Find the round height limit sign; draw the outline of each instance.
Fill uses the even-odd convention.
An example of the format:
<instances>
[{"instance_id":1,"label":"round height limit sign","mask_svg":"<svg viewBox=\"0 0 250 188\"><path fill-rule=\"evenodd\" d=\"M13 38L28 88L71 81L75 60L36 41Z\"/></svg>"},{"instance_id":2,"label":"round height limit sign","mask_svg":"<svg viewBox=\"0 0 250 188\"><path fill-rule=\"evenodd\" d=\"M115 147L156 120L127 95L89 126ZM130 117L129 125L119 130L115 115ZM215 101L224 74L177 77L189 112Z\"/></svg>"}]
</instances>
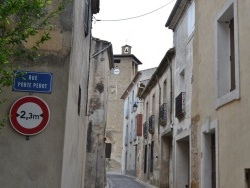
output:
<instances>
[{"instance_id":1,"label":"round height limit sign","mask_svg":"<svg viewBox=\"0 0 250 188\"><path fill-rule=\"evenodd\" d=\"M12 105L10 112L10 121L14 129L21 134L26 135L34 135L39 133L45 129L49 121L50 117L50 112L47 104L41 99L37 97L31 96L27 96L19 99Z\"/></svg>"}]
</instances>

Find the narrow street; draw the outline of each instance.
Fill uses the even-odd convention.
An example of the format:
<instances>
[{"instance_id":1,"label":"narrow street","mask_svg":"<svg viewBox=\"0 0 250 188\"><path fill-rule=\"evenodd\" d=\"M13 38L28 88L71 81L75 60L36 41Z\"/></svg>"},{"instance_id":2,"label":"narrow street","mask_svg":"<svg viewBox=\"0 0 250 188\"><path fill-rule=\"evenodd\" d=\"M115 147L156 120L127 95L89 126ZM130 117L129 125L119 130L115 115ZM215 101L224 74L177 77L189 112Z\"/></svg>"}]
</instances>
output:
<instances>
[{"instance_id":1,"label":"narrow street","mask_svg":"<svg viewBox=\"0 0 250 188\"><path fill-rule=\"evenodd\" d=\"M109 172L111 173L107 173L107 181L109 186L107 187L110 188L152 188L155 186L150 186L150 185L143 182L139 180L134 177L124 175L116 174L118 173L113 173Z\"/></svg>"}]
</instances>

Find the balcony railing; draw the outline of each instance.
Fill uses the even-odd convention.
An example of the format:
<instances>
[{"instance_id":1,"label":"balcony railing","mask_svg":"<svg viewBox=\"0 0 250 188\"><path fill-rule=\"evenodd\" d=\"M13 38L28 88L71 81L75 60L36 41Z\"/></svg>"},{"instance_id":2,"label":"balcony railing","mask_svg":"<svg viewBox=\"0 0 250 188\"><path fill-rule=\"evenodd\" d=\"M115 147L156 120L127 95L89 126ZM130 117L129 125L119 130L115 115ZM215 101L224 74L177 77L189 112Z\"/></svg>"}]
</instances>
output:
<instances>
[{"instance_id":1,"label":"balcony railing","mask_svg":"<svg viewBox=\"0 0 250 188\"><path fill-rule=\"evenodd\" d=\"M175 102L175 117L179 119L181 119L185 114L185 96L186 98L185 92L182 92L176 97Z\"/></svg>"},{"instance_id":2,"label":"balcony railing","mask_svg":"<svg viewBox=\"0 0 250 188\"><path fill-rule=\"evenodd\" d=\"M154 134L155 130L155 115L152 115L149 119L149 130L150 134Z\"/></svg>"},{"instance_id":3,"label":"balcony railing","mask_svg":"<svg viewBox=\"0 0 250 188\"><path fill-rule=\"evenodd\" d=\"M143 135L146 140L148 137L148 128L147 123L146 121L143 125Z\"/></svg>"},{"instance_id":4,"label":"balcony railing","mask_svg":"<svg viewBox=\"0 0 250 188\"><path fill-rule=\"evenodd\" d=\"M167 103L164 103L160 106L159 111L159 124L163 126L165 126L167 123Z\"/></svg>"}]
</instances>

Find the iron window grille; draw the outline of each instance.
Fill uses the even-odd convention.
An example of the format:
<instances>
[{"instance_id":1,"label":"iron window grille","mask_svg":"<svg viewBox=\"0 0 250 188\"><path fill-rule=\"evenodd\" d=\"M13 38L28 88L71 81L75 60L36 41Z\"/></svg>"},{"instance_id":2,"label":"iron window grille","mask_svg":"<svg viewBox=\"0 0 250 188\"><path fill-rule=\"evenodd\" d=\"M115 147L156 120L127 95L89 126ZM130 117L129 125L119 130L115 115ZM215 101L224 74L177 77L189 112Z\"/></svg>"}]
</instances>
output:
<instances>
[{"instance_id":1,"label":"iron window grille","mask_svg":"<svg viewBox=\"0 0 250 188\"><path fill-rule=\"evenodd\" d=\"M185 92L182 92L176 97L175 102L175 117L179 119L183 117L185 114L185 96L186 98Z\"/></svg>"},{"instance_id":2,"label":"iron window grille","mask_svg":"<svg viewBox=\"0 0 250 188\"><path fill-rule=\"evenodd\" d=\"M148 137L148 130L147 123L146 121L143 125L143 135L146 140Z\"/></svg>"},{"instance_id":3,"label":"iron window grille","mask_svg":"<svg viewBox=\"0 0 250 188\"><path fill-rule=\"evenodd\" d=\"M155 115L152 115L149 119L149 132L150 134L154 134L155 130Z\"/></svg>"},{"instance_id":4,"label":"iron window grille","mask_svg":"<svg viewBox=\"0 0 250 188\"><path fill-rule=\"evenodd\" d=\"M163 126L167 124L167 103L163 103L159 108L159 124Z\"/></svg>"}]
</instances>

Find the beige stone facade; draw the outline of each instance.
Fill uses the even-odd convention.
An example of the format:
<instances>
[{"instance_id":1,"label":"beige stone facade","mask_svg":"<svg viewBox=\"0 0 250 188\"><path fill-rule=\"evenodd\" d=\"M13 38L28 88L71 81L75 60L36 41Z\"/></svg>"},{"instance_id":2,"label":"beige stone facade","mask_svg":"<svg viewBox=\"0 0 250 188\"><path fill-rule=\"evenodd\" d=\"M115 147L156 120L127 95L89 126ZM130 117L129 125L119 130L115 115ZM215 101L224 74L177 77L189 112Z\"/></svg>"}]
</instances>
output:
<instances>
[{"instance_id":1,"label":"beige stone facade","mask_svg":"<svg viewBox=\"0 0 250 188\"><path fill-rule=\"evenodd\" d=\"M248 97L250 91L248 86L249 78L249 57L248 48L250 39L248 33L250 25L248 19L249 17L250 1L228 0L220 1L196 1L196 27L194 47L195 51L193 77L194 75L193 92L193 104L192 113L193 125L199 147L199 157L196 163L199 167L196 174L200 174L200 176L195 176L192 180L197 182L196 187L200 187L204 188L211 187L227 187L231 188L238 187L249 187L249 159L250 153L248 147L250 130L248 125L249 119L248 113L249 109L249 101Z\"/></svg>"}]
</instances>

